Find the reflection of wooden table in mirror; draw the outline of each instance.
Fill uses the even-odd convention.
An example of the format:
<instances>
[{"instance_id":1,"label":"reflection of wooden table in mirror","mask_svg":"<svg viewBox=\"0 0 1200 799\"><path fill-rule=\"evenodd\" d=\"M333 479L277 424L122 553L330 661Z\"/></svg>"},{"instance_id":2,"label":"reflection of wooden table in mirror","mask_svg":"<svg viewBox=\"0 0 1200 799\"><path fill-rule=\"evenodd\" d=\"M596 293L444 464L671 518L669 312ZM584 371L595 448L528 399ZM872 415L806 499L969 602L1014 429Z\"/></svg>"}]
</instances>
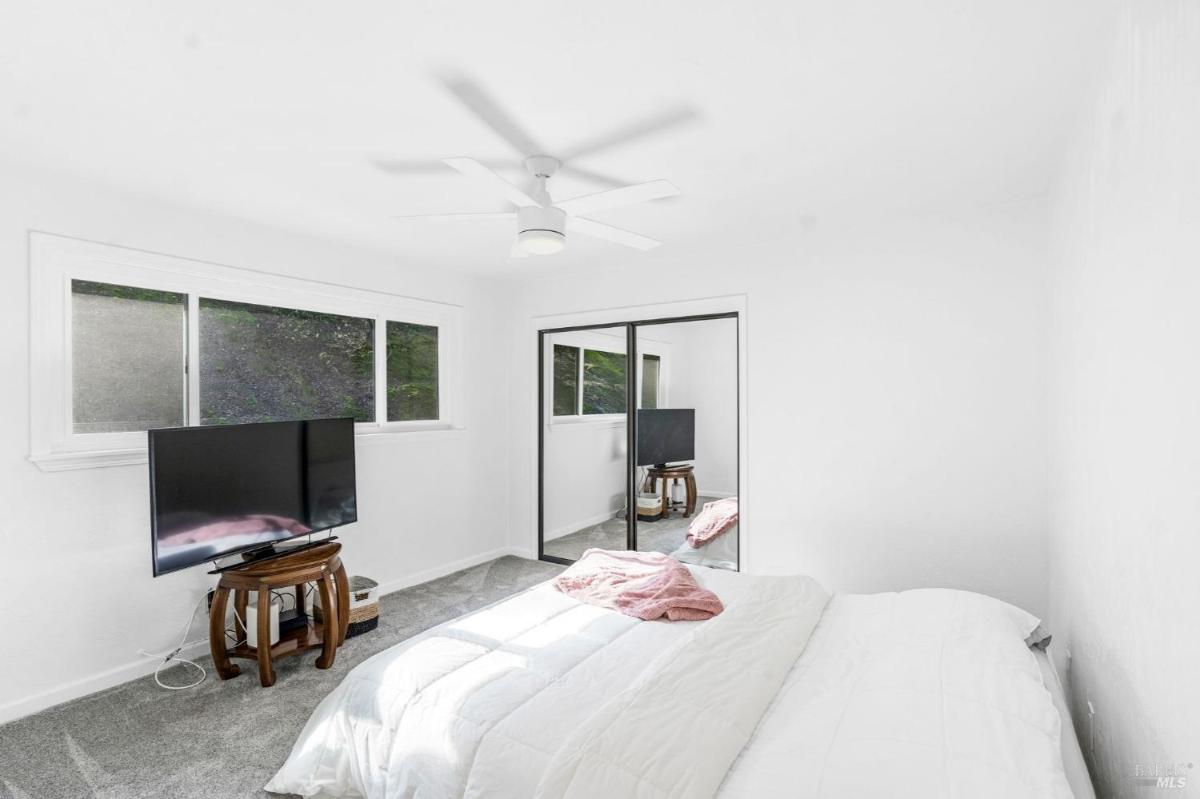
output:
<instances>
[{"instance_id":1,"label":"reflection of wooden table in mirror","mask_svg":"<svg viewBox=\"0 0 1200 799\"><path fill-rule=\"evenodd\" d=\"M257 660L261 685L272 686L276 680L272 661L276 658L295 655L320 646L322 651L316 662L317 668L327 669L333 665L337 647L344 642L349 617L349 589L345 571L338 554L342 544L331 542L279 557L248 564L222 573L210 610L210 647L213 661L221 680L229 679L240 673L240 668L230 662L230 657ZM318 623L310 618L306 624L281 634L278 642L270 645L271 595L273 590L294 588L298 608L304 609L305 589L308 582L316 582L321 597L324 623ZM251 590L257 593L257 608L268 610L257 613L256 641L267 646L251 647L245 642L246 632L242 627ZM230 590L234 592L235 626L239 643L231 649L227 649L225 619Z\"/></svg>"},{"instance_id":2,"label":"reflection of wooden table in mirror","mask_svg":"<svg viewBox=\"0 0 1200 799\"><path fill-rule=\"evenodd\" d=\"M664 519L668 517L671 504L670 499L670 487L672 483L677 484L683 479L686 489L686 500L683 514L684 518L690 517L696 508L697 492L693 469L691 465L660 467L653 466L648 469L647 477L642 489L644 493L656 493L658 480L662 479L662 514Z\"/></svg>"}]
</instances>

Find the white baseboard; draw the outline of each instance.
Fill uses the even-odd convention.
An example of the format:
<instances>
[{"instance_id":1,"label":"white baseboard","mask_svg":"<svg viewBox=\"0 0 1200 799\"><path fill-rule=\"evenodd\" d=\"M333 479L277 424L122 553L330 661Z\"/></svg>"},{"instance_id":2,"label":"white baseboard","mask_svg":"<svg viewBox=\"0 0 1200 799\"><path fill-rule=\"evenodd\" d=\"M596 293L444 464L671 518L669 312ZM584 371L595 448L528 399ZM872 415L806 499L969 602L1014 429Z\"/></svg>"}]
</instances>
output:
<instances>
[{"instance_id":1,"label":"white baseboard","mask_svg":"<svg viewBox=\"0 0 1200 799\"><path fill-rule=\"evenodd\" d=\"M544 536L544 541L550 541L595 525L614 518L625 509L623 507L612 510L570 523L548 532Z\"/></svg>"},{"instance_id":2,"label":"white baseboard","mask_svg":"<svg viewBox=\"0 0 1200 799\"><path fill-rule=\"evenodd\" d=\"M697 496L702 497L712 497L718 499L732 498L737 496L736 492L710 490L704 489L697 489Z\"/></svg>"},{"instance_id":3,"label":"white baseboard","mask_svg":"<svg viewBox=\"0 0 1200 799\"><path fill-rule=\"evenodd\" d=\"M0 724L4 724L66 702L84 697L154 673L160 662L157 658L138 658L138 659L40 693L0 706ZM460 571L506 555L532 558L523 547L501 547L380 584L380 595L390 593ZM207 654L209 644L205 638L180 652L185 656ZM218 679L210 668L206 679Z\"/></svg>"},{"instance_id":4,"label":"white baseboard","mask_svg":"<svg viewBox=\"0 0 1200 799\"><path fill-rule=\"evenodd\" d=\"M524 549L513 547L502 547L474 555L380 584L378 589L381 596L439 578L504 556L513 555L519 557L528 557Z\"/></svg>"},{"instance_id":5,"label":"white baseboard","mask_svg":"<svg viewBox=\"0 0 1200 799\"><path fill-rule=\"evenodd\" d=\"M0 725L41 711L59 704L103 691L129 681L152 674L160 663L160 659L141 658L87 677L76 680L46 691L0 706ZM207 648L206 640L183 649L182 653L203 654Z\"/></svg>"}]
</instances>

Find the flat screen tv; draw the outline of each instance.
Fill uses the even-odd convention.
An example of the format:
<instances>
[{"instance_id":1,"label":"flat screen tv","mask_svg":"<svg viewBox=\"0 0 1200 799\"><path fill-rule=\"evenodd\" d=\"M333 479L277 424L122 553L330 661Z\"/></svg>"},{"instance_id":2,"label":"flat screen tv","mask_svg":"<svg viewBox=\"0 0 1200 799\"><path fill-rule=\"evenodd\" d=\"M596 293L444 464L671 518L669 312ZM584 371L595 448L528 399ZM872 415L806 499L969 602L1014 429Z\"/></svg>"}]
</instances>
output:
<instances>
[{"instance_id":1,"label":"flat screen tv","mask_svg":"<svg viewBox=\"0 0 1200 799\"><path fill-rule=\"evenodd\" d=\"M347 418L150 430L148 435L153 563L155 577L226 556L355 522L357 518L353 419Z\"/></svg>"},{"instance_id":2,"label":"flat screen tv","mask_svg":"<svg viewBox=\"0 0 1200 799\"><path fill-rule=\"evenodd\" d=\"M695 409L644 409L637 412L637 454L636 465L663 465L675 461L694 460Z\"/></svg>"}]
</instances>

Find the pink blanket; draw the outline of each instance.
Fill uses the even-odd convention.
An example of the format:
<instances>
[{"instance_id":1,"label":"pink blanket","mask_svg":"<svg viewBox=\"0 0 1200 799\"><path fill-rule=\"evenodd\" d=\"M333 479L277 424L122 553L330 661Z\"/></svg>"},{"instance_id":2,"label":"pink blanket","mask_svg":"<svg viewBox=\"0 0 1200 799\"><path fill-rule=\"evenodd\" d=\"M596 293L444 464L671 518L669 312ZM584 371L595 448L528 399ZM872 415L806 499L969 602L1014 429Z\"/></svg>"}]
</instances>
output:
<instances>
[{"instance_id":1,"label":"pink blanket","mask_svg":"<svg viewBox=\"0 0 1200 799\"><path fill-rule=\"evenodd\" d=\"M666 616L667 620L705 620L722 612L724 608L716 594L701 587L683 564L663 554L652 552L610 551L592 548L586 551L582 557L553 580L557 589L583 602L615 610L646 621Z\"/></svg>"},{"instance_id":2,"label":"pink blanket","mask_svg":"<svg viewBox=\"0 0 1200 799\"><path fill-rule=\"evenodd\" d=\"M734 526L738 521L738 501L737 496L706 503L689 527L687 535L687 542L693 548L698 548L707 544Z\"/></svg>"},{"instance_id":3,"label":"pink blanket","mask_svg":"<svg viewBox=\"0 0 1200 799\"><path fill-rule=\"evenodd\" d=\"M211 522L185 531L171 533L159 539L159 546L180 546L233 536L252 535L262 533L279 533L278 537L284 537L311 532L311 528L292 518L266 514L256 514ZM265 540L270 540L272 536L267 536Z\"/></svg>"}]
</instances>

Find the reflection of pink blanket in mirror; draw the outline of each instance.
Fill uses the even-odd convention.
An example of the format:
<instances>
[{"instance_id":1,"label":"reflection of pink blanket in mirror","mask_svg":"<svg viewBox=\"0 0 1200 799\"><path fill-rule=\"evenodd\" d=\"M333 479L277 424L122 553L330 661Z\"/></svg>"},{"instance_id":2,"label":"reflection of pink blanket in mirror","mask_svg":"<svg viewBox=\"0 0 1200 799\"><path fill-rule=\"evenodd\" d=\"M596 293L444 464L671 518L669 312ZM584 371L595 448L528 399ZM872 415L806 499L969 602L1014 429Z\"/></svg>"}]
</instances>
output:
<instances>
[{"instance_id":1,"label":"reflection of pink blanket in mirror","mask_svg":"<svg viewBox=\"0 0 1200 799\"><path fill-rule=\"evenodd\" d=\"M665 616L667 620L704 620L723 612L723 604L716 594L700 586L691 573L683 564L661 553L588 549L582 557L553 581L557 589L583 602L619 611L624 614L645 620L657 619Z\"/></svg>"},{"instance_id":2,"label":"reflection of pink blanket in mirror","mask_svg":"<svg viewBox=\"0 0 1200 799\"><path fill-rule=\"evenodd\" d=\"M180 546L233 536L252 535L260 533L284 532L288 535L298 535L310 532L310 528L295 519L267 514L258 514L214 522L184 531L171 534L159 540L160 546Z\"/></svg>"},{"instance_id":3,"label":"reflection of pink blanket in mirror","mask_svg":"<svg viewBox=\"0 0 1200 799\"><path fill-rule=\"evenodd\" d=\"M689 527L687 535L687 542L693 548L698 548L707 544L732 528L738 521L738 500L736 496L706 503L701 511Z\"/></svg>"}]
</instances>

